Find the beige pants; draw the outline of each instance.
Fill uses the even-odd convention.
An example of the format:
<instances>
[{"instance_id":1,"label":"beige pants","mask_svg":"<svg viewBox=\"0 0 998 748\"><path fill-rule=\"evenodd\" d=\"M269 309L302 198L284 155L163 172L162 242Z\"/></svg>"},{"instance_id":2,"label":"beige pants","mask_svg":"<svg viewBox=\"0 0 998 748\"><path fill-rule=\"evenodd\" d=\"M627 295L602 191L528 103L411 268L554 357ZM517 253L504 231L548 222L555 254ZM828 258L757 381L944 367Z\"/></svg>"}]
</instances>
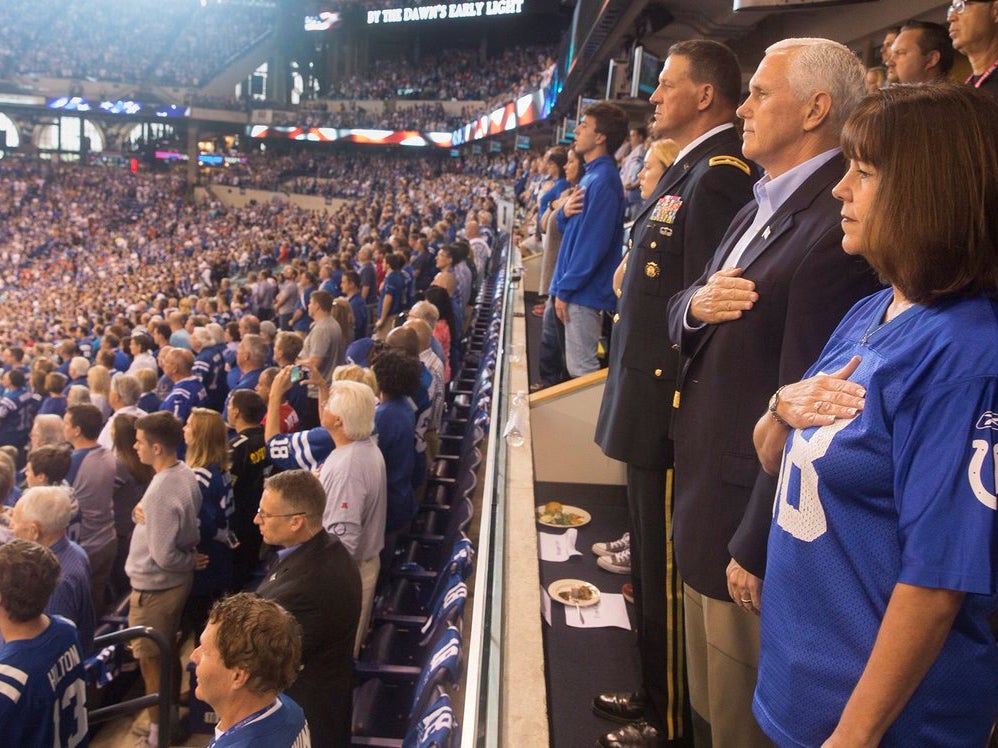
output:
<instances>
[{"instance_id":1,"label":"beige pants","mask_svg":"<svg viewBox=\"0 0 998 748\"><path fill-rule=\"evenodd\" d=\"M687 661L691 705L694 712L709 723L713 746L717 748L753 748L773 745L758 726L750 707L757 679L759 651L759 618L740 609L733 603L718 600L702 595L684 583L683 587Z\"/></svg>"},{"instance_id":2,"label":"beige pants","mask_svg":"<svg viewBox=\"0 0 998 748\"><path fill-rule=\"evenodd\" d=\"M372 611L374 594L380 569L380 557L376 555L358 563L362 584L362 604L355 641L354 658L359 656L361 645L366 635Z\"/></svg>"}]
</instances>

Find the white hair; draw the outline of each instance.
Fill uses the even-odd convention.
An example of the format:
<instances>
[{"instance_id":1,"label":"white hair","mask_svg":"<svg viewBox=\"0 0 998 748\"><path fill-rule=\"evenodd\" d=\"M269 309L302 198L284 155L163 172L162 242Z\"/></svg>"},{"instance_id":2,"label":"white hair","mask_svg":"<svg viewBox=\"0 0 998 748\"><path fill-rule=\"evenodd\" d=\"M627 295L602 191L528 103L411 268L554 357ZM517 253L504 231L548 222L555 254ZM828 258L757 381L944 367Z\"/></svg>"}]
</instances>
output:
<instances>
[{"instance_id":1,"label":"white hair","mask_svg":"<svg viewBox=\"0 0 998 748\"><path fill-rule=\"evenodd\" d=\"M365 440L373 433L376 399L373 390L367 385L360 382L341 380L331 383L328 399L325 406L328 413L342 418L345 436L353 441Z\"/></svg>"},{"instance_id":2,"label":"white hair","mask_svg":"<svg viewBox=\"0 0 998 748\"><path fill-rule=\"evenodd\" d=\"M32 429L37 435L37 446L54 446L65 444L64 427L63 421L60 416L53 414L41 414L36 417Z\"/></svg>"},{"instance_id":3,"label":"white hair","mask_svg":"<svg viewBox=\"0 0 998 748\"><path fill-rule=\"evenodd\" d=\"M23 521L36 523L40 526L42 535L50 535L62 532L68 527L72 514L72 503L68 488L61 486L41 486L28 489L17 502Z\"/></svg>"},{"instance_id":4,"label":"white hair","mask_svg":"<svg viewBox=\"0 0 998 748\"><path fill-rule=\"evenodd\" d=\"M866 71L858 57L844 45L824 38L788 38L773 44L766 49L765 54L788 52L790 57L787 69L787 77L791 88L799 100L805 101L817 92L825 92L830 96L832 103L829 118L836 132L840 131L847 118L865 95L864 80Z\"/></svg>"},{"instance_id":5,"label":"white hair","mask_svg":"<svg viewBox=\"0 0 998 748\"><path fill-rule=\"evenodd\" d=\"M76 379L84 376L87 374L90 367L90 363L85 357L79 356L73 356L68 367L68 372L71 379Z\"/></svg>"},{"instance_id":6,"label":"white hair","mask_svg":"<svg viewBox=\"0 0 998 748\"><path fill-rule=\"evenodd\" d=\"M196 340L202 348L212 347L215 343L214 335L205 327L199 327L195 327L191 335L192 340Z\"/></svg>"},{"instance_id":7,"label":"white hair","mask_svg":"<svg viewBox=\"0 0 998 748\"><path fill-rule=\"evenodd\" d=\"M213 337L215 345L225 344L225 332L223 327L217 322L211 322L204 326L210 332Z\"/></svg>"},{"instance_id":8,"label":"white hair","mask_svg":"<svg viewBox=\"0 0 998 748\"><path fill-rule=\"evenodd\" d=\"M141 385L139 381L135 376L123 373L119 373L111 379L111 392L115 393L120 400L123 406L134 406L141 397L142 391Z\"/></svg>"},{"instance_id":9,"label":"white hair","mask_svg":"<svg viewBox=\"0 0 998 748\"><path fill-rule=\"evenodd\" d=\"M425 300L422 300L415 303L409 311L409 318L414 317L424 321L433 328L439 320L439 311L435 305Z\"/></svg>"}]
</instances>

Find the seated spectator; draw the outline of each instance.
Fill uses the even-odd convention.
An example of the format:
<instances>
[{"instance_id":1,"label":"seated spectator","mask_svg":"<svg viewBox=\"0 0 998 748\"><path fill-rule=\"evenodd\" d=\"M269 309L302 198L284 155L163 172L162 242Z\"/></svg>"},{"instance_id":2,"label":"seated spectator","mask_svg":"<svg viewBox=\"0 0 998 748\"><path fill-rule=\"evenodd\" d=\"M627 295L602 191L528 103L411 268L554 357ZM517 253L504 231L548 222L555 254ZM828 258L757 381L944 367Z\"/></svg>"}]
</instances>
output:
<instances>
[{"instance_id":1,"label":"seated spectator","mask_svg":"<svg viewBox=\"0 0 998 748\"><path fill-rule=\"evenodd\" d=\"M297 679L286 692L302 706L309 724L313 745L345 746L350 744L353 678L353 651L361 604L361 582L357 567L345 546L322 528L327 496L318 478L306 470L290 470L267 479L255 521L265 542L286 549L258 589L260 595L285 607L298 621L303 630L302 668Z\"/></svg>"},{"instance_id":2,"label":"seated spectator","mask_svg":"<svg viewBox=\"0 0 998 748\"><path fill-rule=\"evenodd\" d=\"M45 609L47 615L59 615L73 622L77 629L84 657L90 653L94 636L95 622L89 560L85 551L66 535L73 511L68 489L57 486L30 487L18 501L13 510L11 521L11 530L15 537L35 542L51 550L59 561L61 569L60 579Z\"/></svg>"},{"instance_id":3,"label":"seated spectator","mask_svg":"<svg viewBox=\"0 0 998 748\"><path fill-rule=\"evenodd\" d=\"M73 497L79 506L81 518L80 544L89 555L93 587L94 610L99 618L104 613L106 588L117 549L113 507L115 460L113 453L96 443L103 423L100 412L94 405L70 405L64 419L64 436L73 448L70 470L66 479L72 487Z\"/></svg>"},{"instance_id":4,"label":"seated spectator","mask_svg":"<svg viewBox=\"0 0 998 748\"><path fill-rule=\"evenodd\" d=\"M251 593L240 593L216 602L210 612L198 646L191 654L197 680L195 695L210 705L218 718L212 745L216 748L238 748L319 745L312 741L302 708L286 693L297 678L302 656L302 627L289 612L278 604Z\"/></svg>"},{"instance_id":5,"label":"seated spectator","mask_svg":"<svg viewBox=\"0 0 998 748\"><path fill-rule=\"evenodd\" d=\"M16 539L0 546L0 634L6 642L0 649L0 722L3 726L3 741L12 746L65 746L85 743L87 736L86 690L79 637L74 624L58 616L47 616L44 611L59 581L60 565L52 551L32 541Z\"/></svg>"},{"instance_id":6,"label":"seated spectator","mask_svg":"<svg viewBox=\"0 0 998 748\"><path fill-rule=\"evenodd\" d=\"M141 461L154 469L155 475L135 510L136 523L125 568L132 587L128 626L149 626L157 630L171 646L171 662L162 663L159 650L151 640L143 638L131 642L132 653L138 660L146 693L158 692L161 667L171 667L180 617L192 586L196 547L199 539L198 522L201 494L194 471L176 459L183 435L182 423L173 414L161 411L144 416L136 421L136 451ZM148 709L149 727L148 745L157 748L160 742L158 731L158 706ZM169 743L169 736L163 736L164 745Z\"/></svg>"},{"instance_id":7,"label":"seated spectator","mask_svg":"<svg viewBox=\"0 0 998 748\"><path fill-rule=\"evenodd\" d=\"M362 605L353 656L358 656L366 632L380 566L379 555L384 545L387 492L385 462L373 434L376 399L372 389L363 383L349 381L332 382L322 415L322 424L330 433L336 448L325 461L319 476L326 494L326 506L322 525L343 543L357 564L362 582Z\"/></svg>"}]
</instances>

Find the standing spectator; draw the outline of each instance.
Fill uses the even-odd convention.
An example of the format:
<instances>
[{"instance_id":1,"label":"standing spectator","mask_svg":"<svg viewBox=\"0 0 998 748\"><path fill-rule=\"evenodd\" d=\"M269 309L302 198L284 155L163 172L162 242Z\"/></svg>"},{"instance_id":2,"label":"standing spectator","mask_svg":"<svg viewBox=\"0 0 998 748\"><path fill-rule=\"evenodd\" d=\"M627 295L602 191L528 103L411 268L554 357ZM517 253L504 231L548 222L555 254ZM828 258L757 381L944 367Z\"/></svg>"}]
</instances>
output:
<instances>
[{"instance_id":1,"label":"standing spectator","mask_svg":"<svg viewBox=\"0 0 998 748\"><path fill-rule=\"evenodd\" d=\"M111 383L110 375L107 368L99 364L91 367L88 372L87 383L91 403L100 409L102 417L105 421L112 415L113 409L108 400Z\"/></svg>"},{"instance_id":2,"label":"standing spectator","mask_svg":"<svg viewBox=\"0 0 998 748\"><path fill-rule=\"evenodd\" d=\"M98 443L109 450L113 448L112 432L114 421L123 415L131 415L137 417L147 414L144 410L137 405L141 395L141 385L136 377L126 374L119 374L111 379L108 400L113 412L104 425L98 438Z\"/></svg>"},{"instance_id":3,"label":"standing spectator","mask_svg":"<svg viewBox=\"0 0 998 748\"><path fill-rule=\"evenodd\" d=\"M954 62L954 49L946 27L938 23L912 20L903 25L892 46L891 59L892 75L901 84L927 83L936 83L945 80Z\"/></svg>"},{"instance_id":4,"label":"standing spectator","mask_svg":"<svg viewBox=\"0 0 998 748\"><path fill-rule=\"evenodd\" d=\"M197 633L202 629L212 603L231 588L233 563L232 554L233 538L229 521L233 511L233 495L229 467L229 458L226 426L218 412L205 408L195 408L183 429L184 440L187 448L184 462L194 471L201 493L201 502L198 518L200 538L197 549L203 565L198 564L183 616L183 632Z\"/></svg>"},{"instance_id":5,"label":"standing spectator","mask_svg":"<svg viewBox=\"0 0 998 748\"><path fill-rule=\"evenodd\" d=\"M259 393L249 390L236 390L229 403L228 424L237 433L230 443L234 510L230 520L230 526L238 543L233 552L233 589L238 591L246 586L260 561L261 537L253 523L263 489L264 479L270 474L271 466L267 454L262 423L266 413L266 403Z\"/></svg>"},{"instance_id":6,"label":"standing spectator","mask_svg":"<svg viewBox=\"0 0 998 748\"><path fill-rule=\"evenodd\" d=\"M879 287L865 260L843 254L840 207L830 191L845 169L838 145L842 123L863 95L863 66L847 47L827 40L790 40L771 45L751 81L749 96L736 113L746 121L743 153L766 171L755 187L756 197L736 215L703 276L669 302L669 336L688 360L677 384L674 417L676 486L674 536L677 566L683 582L688 670L693 711L709 724L714 742L720 745L769 745L750 711L758 658L758 618L744 610L758 610L775 480L761 471L753 446L752 431L771 394L783 383L797 380L815 358L832 330L854 301Z\"/></svg>"},{"instance_id":7,"label":"standing spectator","mask_svg":"<svg viewBox=\"0 0 998 748\"><path fill-rule=\"evenodd\" d=\"M312 744L304 713L300 706L283 692L290 688L298 675L302 652L302 628L291 614L276 603L249 593L241 593L217 602L211 610L198 647L190 654L197 679L196 696L210 705L218 717L212 748L265 748L281 746L307 746Z\"/></svg>"},{"instance_id":8,"label":"standing spectator","mask_svg":"<svg viewBox=\"0 0 998 748\"><path fill-rule=\"evenodd\" d=\"M362 584L362 604L353 652L356 658L367 629L379 571L379 555L384 545L387 496L385 461L373 436L376 398L370 387L359 382L339 381L332 383L322 416L322 425L329 432L336 447L323 464L319 477L326 494L326 505L322 525L343 543L357 564Z\"/></svg>"},{"instance_id":9,"label":"standing spectator","mask_svg":"<svg viewBox=\"0 0 998 748\"><path fill-rule=\"evenodd\" d=\"M97 441L101 429L102 419L99 410L92 404L70 406L64 419L64 436L73 448L70 470L66 480L72 486L73 498L78 504L81 516L80 544L89 555L93 587L93 604L98 618L104 613L106 588L117 550L113 505L115 470L115 458L111 451L99 445Z\"/></svg>"},{"instance_id":10,"label":"standing spectator","mask_svg":"<svg viewBox=\"0 0 998 748\"><path fill-rule=\"evenodd\" d=\"M341 287L353 311L354 320L353 341L359 340L367 336L367 307L364 297L361 292L360 277L356 271L349 270L344 272L341 283Z\"/></svg>"},{"instance_id":11,"label":"standing spectator","mask_svg":"<svg viewBox=\"0 0 998 748\"><path fill-rule=\"evenodd\" d=\"M49 549L30 541L17 539L0 546L0 634L6 642L0 649L0 719L5 743L22 748L46 748L50 746L87 745L86 685L78 634L74 626L59 616L50 617L43 612L58 583L60 572L59 561Z\"/></svg>"},{"instance_id":12,"label":"standing spectator","mask_svg":"<svg viewBox=\"0 0 998 748\"><path fill-rule=\"evenodd\" d=\"M111 582L114 593L113 600L118 600L130 589L125 567L135 523L132 518L132 512L142 497L155 473L152 467L141 462L135 449L136 433L135 423L140 416L125 413L112 421L112 441L116 464L113 504L118 547L111 575Z\"/></svg>"},{"instance_id":13,"label":"standing spectator","mask_svg":"<svg viewBox=\"0 0 998 748\"><path fill-rule=\"evenodd\" d=\"M171 413L182 423L186 423L192 408L203 407L207 399L207 395L204 385L193 373L194 355L189 349L173 348L163 356L163 373L172 383L172 389L160 405L159 410Z\"/></svg>"},{"instance_id":14,"label":"standing spectator","mask_svg":"<svg viewBox=\"0 0 998 748\"><path fill-rule=\"evenodd\" d=\"M980 0L956 0L950 4L947 15L950 36L955 49L967 57L971 64L972 73L964 82L998 98L998 12L993 2L984 2Z\"/></svg>"},{"instance_id":15,"label":"standing spectator","mask_svg":"<svg viewBox=\"0 0 998 748\"><path fill-rule=\"evenodd\" d=\"M298 357L298 364L308 368L309 378L320 379L327 383L331 381L334 368L343 363L344 355L343 334L338 322L332 317L333 298L326 291L316 291L311 294L309 305L309 315L314 321ZM303 420L307 429L318 423L319 408L317 387L309 387L307 391L309 400L309 418Z\"/></svg>"},{"instance_id":16,"label":"standing spectator","mask_svg":"<svg viewBox=\"0 0 998 748\"><path fill-rule=\"evenodd\" d=\"M133 334L129 341L130 350L133 357L130 365L126 373L134 375L140 369L149 369L153 371L158 371L158 369L155 358L152 352L153 348L153 342L149 336L141 333Z\"/></svg>"},{"instance_id":17,"label":"standing spectator","mask_svg":"<svg viewBox=\"0 0 998 748\"><path fill-rule=\"evenodd\" d=\"M41 403L37 415L46 415L51 414L63 417L67 407L67 400L64 393L67 387L68 381L66 376L56 371L52 371L44 375L44 398Z\"/></svg>"},{"instance_id":18,"label":"standing spectator","mask_svg":"<svg viewBox=\"0 0 998 748\"><path fill-rule=\"evenodd\" d=\"M199 538L198 525L201 497L197 479L193 471L176 458L183 436L183 426L177 417L167 412L158 412L137 419L135 448L140 460L154 469L155 474L135 511L136 525L132 536L126 569L132 588L129 611L129 626L149 626L158 631L170 645L169 662L162 663L159 650L151 640L143 638L134 640L130 647L138 660L146 693L159 692L159 680L162 667L173 667L176 638L182 612L192 586L196 549ZM158 732L158 706L148 709L149 724L148 746L157 748L161 742ZM163 736L163 745L169 744L169 736Z\"/></svg>"},{"instance_id":19,"label":"standing spectator","mask_svg":"<svg viewBox=\"0 0 998 748\"><path fill-rule=\"evenodd\" d=\"M620 174L625 194L626 212L628 218L634 218L636 209L643 203L641 195L638 174L644 164L646 149L647 130L644 126L630 129L628 138L630 149L623 161L620 168Z\"/></svg>"},{"instance_id":20,"label":"standing spectator","mask_svg":"<svg viewBox=\"0 0 998 748\"><path fill-rule=\"evenodd\" d=\"M92 647L95 625L89 560L85 551L66 535L71 518L72 507L68 489L64 487L38 485L27 490L15 505L11 519L11 530L15 537L35 542L49 549L57 556L61 569L60 579L45 609L48 615L60 615L76 624L83 655L88 655Z\"/></svg>"},{"instance_id":21,"label":"standing spectator","mask_svg":"<svg viewBox=\"0 0 998 748\"><path fill-rule=\"evenodd\" d=\"M264 339L259 334L248 334L242 337L237 349L237 363L240 374L239 378L230 389L230 392L239 389L254 389L270 355L270 351ZM227 413L223 408L223 418Z\"/></svg>"},{"instance_id":22,"label":"standing spectator","mask_svg":"<svg viewBox=\"0 0 998 748\"><path fill-rule=\"evenodd\" d=\"M290 612L303 628L302 669L287 693L301 705L309 724L313 744L320 746L347 746L350 741L353 677L352 655L361 606L361 580L356 565L343 543L323 529L326 494L318 478L307 470L290 470L267 479L255 521L266 544L282 547L278 561L258 589L258 594L279 604Z\"/></svg>"},{"instance_id":23,"label":"standing spectator","mask_svg":"<svg viewBox=\"0 0 998 748\"><path fill-rule=\"evenodd\" d=\"M714 41L696 40L672 45L651 100L655 107L654 133L672 139L679 150L665 156L658 140L650 145L642 174L651 188L635 223L624 260L624 275L613 328L609 373L594 437L606 455L627 464L628 537L602 545L602 568L631 571L641 663L642 690L635 694L603 693L593 702L596 713L614 720L645 719L608 735L601 743L612 745L625 735L657 733L671 741L693 734L684 721L684 666L668 669L668 652L682 645L682 594L671 543L673 482L673 443L669 436L673 395L680 364L677 352L662 343L669 299L695 281L714 252L734 215L750 200L754 171L739 157L742 145L733 124L741 88L741 74L737 58L729 48Z\"/></svg>"},{"instance_id":24,"label":"standing spectator","mask_svg":"<svg viewBox=\"0 0 998 748\"><path fill-rule=\"evenodd\" d=\"M0 445L10 445L20 449L28 442L32 421L41 403L41 396L34 393L28 388L25 373L19 369L12 369L3 374L3 391L0 397Z\"/></svg>"},{"instance_id":25,"label":"standing spectator","mask_svg":"<svg viewBox=\"0 0 998 748\"><path fill-rule=\"evenodd\" d=\"M406 295L405 286L405 278L401 271L405 263L403 256L396 253L391 253L385 258L386 274L381 287L378 305L378 318L375 324L375 334L383 338L390 330L396 317L403 309Z\"/></svg>"},{"instance_id":26,"label":"standing spectator","mask_svg":"<svg viewBox=\"0 0 998 748\"><path fill-rule=\"evenodd\" d=\"M622 226L624 207L623 190L612 154L626 138L627 122L625 113L615 105L601 102L588 107L576 131L575 149L586 162L586 173L557 216L563 237L549 292L550 296L543 320L544 338L549 346L558 340L557 325L564 325L566 370L571 378L598 370L597 348L602 329L602 311L613 311L616 299L612 287L612 278L623 242ZM545 385L556 384L557 372L547 372L542 374Z\"/></svg>"},{"instance_id":27,"label":"standing spectator","mask_svg":"<svg viewBox=\"0 0 998 748\"><path fill-rule=\"evenodd\" d=\"M228 392L225 369L225 362L222 354L224 345L216 345L214 335L205 327L196 327L191 335L191 343L195 358L192 368L192 372L201 382L205 388L207 397L205 406L221 412Z\"/></svg>"},{"instance_id":28,"label":"standing spectator","mask_svg":"<svg viewBox=\"0 0 998 748\"><path fill-rule=\"evenodd\" d=\"M289 265L284 268L283 275L284 279L280 286L279 291L274 303L278 321L278 329L283 330L290 330L289 324L297 302L298 295L297 270Z\"/></svg>"}]
</instances>

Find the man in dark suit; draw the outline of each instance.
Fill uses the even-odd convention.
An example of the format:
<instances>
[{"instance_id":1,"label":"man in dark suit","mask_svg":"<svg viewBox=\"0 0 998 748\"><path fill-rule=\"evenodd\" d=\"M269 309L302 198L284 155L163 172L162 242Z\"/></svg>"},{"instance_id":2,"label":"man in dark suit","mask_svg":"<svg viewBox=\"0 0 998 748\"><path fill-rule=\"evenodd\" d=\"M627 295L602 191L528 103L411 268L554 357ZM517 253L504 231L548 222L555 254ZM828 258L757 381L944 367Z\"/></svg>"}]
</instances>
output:
<instances>
[{"instance_id":1,"label":"man in dark suit","mask_svg":"<svg viewBox=\"0 0 998 748\"><path fill-rule=\"evenodd\" d=\"M679 572L683 579L690 692L693 710L709 724L714 745L770 745L752 717L751 705L757 670L759 638L758 619L770 513L776 480L762 473L752 442L753 426L780 384L796 381L816 358L833 328L854 302L879 287L875 276L862 260L847 256L841 249L840 207L830 193L846 167L838 149L842 123L863 94L863 67L845 46L825 40L789 40L771 46L751 81L749 96L737 112L746 121L743 154L761 165L767 174L755 187L756 199L736 215L704 275L669 303L669 336L687 359L676 390L674 423L676 482L674 541Z\"/></svg>"},{"instance_id":2,"label":"man in dark suit","mask_svg":"<svg viewBox=\"0 0 998 748\"><path fill-rule=\"evenodd\" d=\"M313 745L321 748L347 746L350 742L353 677L353 647L361 606L361 581L355 562L340 541L323 530L322 519L327 497L319 480L308 470L291 470L267 479L255 521L266 543L282 547L278 553L279 561L256 591L263 597L276 601L295 616L303 631L302 669L287 694L303 707L311 732Z\"/></svg>"},{"instance_id":3,"label":"man in dark suit","mask_svg":"<svg viewBox=\"0 0 998 748\"><path fill-rule=\"evenodd\" d=\"M735 213L751 199L752 184L758 175L741 157L741 142L732 124L741 90L741 72L735 54L718 42L695 40L673 44L650 102L656 105L653 136L673 139L681 151L637 216L629 246L611 342L609 373L595 435L604 454L627 463L631 572L634 590L642 680L642 692L601 694L593 701L594 712L608 719L633 722L600 740L606 746L653 745L661 738L676 741L693 733L685 722L685 668L682 656L682 594L671 551L673 445L669 433L679 358L663 332L668 300L699 277Z\"/></svg>"}]
</instances>

